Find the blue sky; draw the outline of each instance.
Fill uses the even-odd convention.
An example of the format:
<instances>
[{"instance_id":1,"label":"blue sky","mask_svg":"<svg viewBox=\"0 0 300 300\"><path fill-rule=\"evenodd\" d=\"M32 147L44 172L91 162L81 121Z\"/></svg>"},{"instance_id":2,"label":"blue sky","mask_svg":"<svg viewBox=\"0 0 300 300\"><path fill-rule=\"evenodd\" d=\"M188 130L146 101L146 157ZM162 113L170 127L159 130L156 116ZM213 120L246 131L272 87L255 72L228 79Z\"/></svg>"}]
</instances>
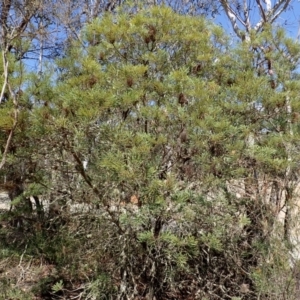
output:
<instances>
[{"instance_id":1,"label":"blue sky","mask_svg":"<svg viewBox=\"0 0 300 300\"><path fill-rule=\"evenodd\" d=\"M288 35L293 38L298 40L300 43L300 0L293 0L286 11L278 17L275 23L276 25L284 27L286 30ZM214 17L213 22L222 26L228 34L232 34L233 37L236 37L235 33L234 33L230 22L228 18L224 11ZM247 0L249 4L252 3L252 8L250 15L250 19L254 25L259 19L257 7L256 0ZM34 71L38 71L38 60L32 60L28 59L24 61L28 67ZM64 32L62 31L55 37L60 39L65 36ZM272 5L276 2L280 0L272 0ZM47 58L42 61L47 62ZM47 51L45 49L44 53L45 55ZM35 58L39 58L36 55ZM47 46L46 44L43 46ZM234 1L230 0L228 1Z\"/></svg>"}]
</instances>

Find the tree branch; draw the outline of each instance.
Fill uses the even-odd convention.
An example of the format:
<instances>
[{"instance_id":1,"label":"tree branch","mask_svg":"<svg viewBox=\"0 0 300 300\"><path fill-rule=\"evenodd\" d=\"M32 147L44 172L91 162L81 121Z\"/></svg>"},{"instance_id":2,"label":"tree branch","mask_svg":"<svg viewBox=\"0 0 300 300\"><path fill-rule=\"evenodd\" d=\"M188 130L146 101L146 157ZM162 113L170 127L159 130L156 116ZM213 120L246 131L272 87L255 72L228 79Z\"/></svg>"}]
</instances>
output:
<instances>
[{"instance_id":1,"label":"tree branch","mask_svg":"<svg viewBox=\"0 0 300 300\"><path fill-rule=\"evenodd\" d=\"M239 17L237 13L233 11L229 4L227 0L221 0L221 4L223 7L225 11L225 12L229 19L232 25L233 29L237 35L237 36L243 40L244 40L245 37L241 30L239 28L237 24L237 19L245 27L246 27L246 23Z\"/></svg>"},{"instance_id":2,"label":"tree branch","mask_svg":"<svg viewBox=\"0 0 300 300\"><path fill-rule=\"evenodd\" d=\"M7 53L8 51L6 46L6 50L2 53L4 72L4 82L1 93L0 104L2 100L5 92L5 91L8 86L10 94L11 95L13 99L14 109L14 115L13 124L10 130L9 136L8 136L5 147L0 164L0 170L2 169L6 162L7 155L10 147L14 132L16 128L18 121L18 104L16 96L11 87L11 86L8 81L8 64Z\"/></svg>"},{"instance_id":3,"label":"tree branch","mask_svg":"<svg viewBox=\"0 0 300 300\"><path fill-rule=\"evenodd\" d=\"M256 0L257 4L259 8L260 14L262 18L265 23L267 22L267 20L264 9L260 1L261 0Z\"/></svg>"},{"instance_id":4,"label":"tree branch","mask_svg":"<svg viewBox=\"0 0 300 300\"><path fill-rule=\"evenodd\" d=\"M271 23L273 23L277 18L288 6L291 2L293 0L279 0L274 6L272 10L271 9L269 15L275 14L273 16L269 21Z\"/></svg>"},{"instance_id":5,"label":"tree branch","mask_svg":"<svg viewBox=\"0 0 300 300\"><path fill-rule=\"evenodd\" d=\"M272 6L271 1L272 0L263 0L263 1L266 5L267 15L270 11Z\"/></svg>"},{"instance_id":6,"label":"tree branch","mask_svg":"<svg viewBox=\"0 0 300 300\"><path fill-rule=\"evenodd\" d=\"M276 3L273 8L271 8L270 1L271 0L267 0L263 1L266 3L266 11L264 11L264 14L265 18L261 17L263 18L254 26L254 30L257 31L258 31L262 28L263 24L268 23L272 24L278 17L288 6L291 2L293 0L281 0ZM260 0L256 0L259 5L262 5L260 4Z\"/></svg>"},{"instance_id":7,"label":"tree branch","mask_svg":"<svg viewBox=\"0 0 300 300\"><path fill-rule=\"evenodd\" d=\"M92 183L92 179L90 177L86 172L82 161L79 156L73 148L71 144L67 138L67 135L65 135L67 144L67 149L72 155L76 163L75 167L81 176L87 184L92 190L93 192L104 205L105 206L105 210L108 214L110 217L112 222L115 224L119 231L119 233L124 233L124 231L120 224L119 220L110 209L109 210L110 205L104 198L103 200L103 196L100 190Z\"/></svg>"},{"instance_id":8,"label":"tree branch","mask_svg":"<svg viewBox=\"0 0 300 300\"><path fill-rule=\"evenodd\" d=\"M247 3L247 0L244 0L244 9L245 25L246 29L248 33L250 32L251 28L251 24L249 16L249 11Z\"/></svg>"},{"instance_id":9,"label":"tree branch","mask_svg":"<svg viewBox=\"0 0 300 300\"><path fill-rule=\"evenodd\" d=\"M2 7L0 23L2 27L2 43L4 44L6 42L7 28L7 21L9 13L9 11L11 7L11 0L4 0L2 3ZM6 44L5 45L6 47Z\"/></svg>"}]
</instances>

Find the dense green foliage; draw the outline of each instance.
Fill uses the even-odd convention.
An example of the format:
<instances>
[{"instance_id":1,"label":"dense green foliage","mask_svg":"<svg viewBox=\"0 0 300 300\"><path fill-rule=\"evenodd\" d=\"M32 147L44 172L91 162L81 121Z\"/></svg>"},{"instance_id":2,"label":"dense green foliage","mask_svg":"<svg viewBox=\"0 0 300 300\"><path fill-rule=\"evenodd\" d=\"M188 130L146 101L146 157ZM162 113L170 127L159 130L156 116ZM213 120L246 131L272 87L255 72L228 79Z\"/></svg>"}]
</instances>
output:
<instances>
[{"instance_id":1,"label":"dense green foliage","mask_svg":"<svg viewBox=\"0 0 300 300\"><path fill-rule=\"evenodd\" d=\"M175 14L170 8L154 7L147 10L122 12L107 14L87 25L81 34L80 40L71 44L64 58L60 59L41 76L27 74L16 89L23 88L18 104L19 120L5 168L0 172L6 183L2 186L10 192L14 209L1 215L1 261L23 259L39 261L55 267L56 271L41 279L30 292L46 299L58 299L79 291L85 299L296 299L296 269L289 264L295 245L293 208L297 199L299 148L299 103L300 87L296 72L299 61L299 45L287 38L282 30L267 28L259 35L253 34L250 41L233 45L222 29L204 19ZM8 98L0 107L0 138L4 144L9 124L8 111L15 109ZM7 283L0 278L5 297L19 297L21 291L7 290ZM283 220L279 220L278 215L285 211ZM33 209L30 198L36 202Z\"/></svg>"}]
</instances>

